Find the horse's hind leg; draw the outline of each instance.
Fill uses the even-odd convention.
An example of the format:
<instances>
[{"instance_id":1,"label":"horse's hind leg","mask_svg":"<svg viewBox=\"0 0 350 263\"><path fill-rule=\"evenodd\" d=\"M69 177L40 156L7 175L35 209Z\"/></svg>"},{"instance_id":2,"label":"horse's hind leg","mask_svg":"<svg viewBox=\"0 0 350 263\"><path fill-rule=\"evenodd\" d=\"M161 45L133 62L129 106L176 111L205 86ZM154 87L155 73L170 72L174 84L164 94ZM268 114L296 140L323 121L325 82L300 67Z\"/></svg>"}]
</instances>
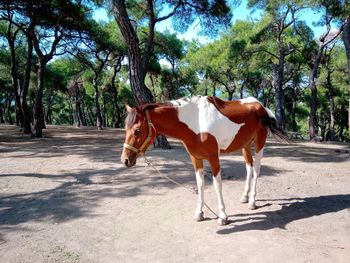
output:
<instances>
[{"instance_id":1,"label":"horse's hind leg","mask_svg":"<svg viewBox=\"0 0 350 263\"><path fill-rule=\"evenodd\" d=\"M263 156L264 146L265 144L268 131L265 129L261 129L258 133L255 139L255 158L253 170L253 179L249 197L249 207L250 209L254 209L256 208L255 203L256 191L257 179L260 174L261 162Z\"/></svg>"},{"instance_id":2,"label":"horse's hind leg","mask_svg":"<svg viewBox=\"0 0 350 263\"><path fill-rule=\"evenodd\" d=\"M249 199L248 200L249 191L250 193L252 175L253 173L253 160L251 152L250 143L249 146L246 147L242 149L242 154L245 160L246 164L246 170L247 172L245 185L243 195L242 193L241 202L243 203L247 203Z\"/></svg>"},{"instance_id":3,"label":"horse's hind leg","mask_svg":"<svg viewBox=\"0 0 350 263\"><path fill-rule=\"evenodd\" d=\"M261 160L263 156L263 149L262 147L255 155L255 160L253 170L253 176L252 185L249 196L249 207L250 209L254 209L256 208L255 203L256 191L257 179L260 173L261 161Z\"/></svg>"},{"instance_id":4,"label":"horse's hind leg","mask_svg":"<svg viewBox=\"0 0 350 263\"><path fill-rule=\"evenodd\" d=\"M198 198L197 207L195 213L194 218L196 221L200 221L204 220L203 205L204 207L204 189L205 183L203 171L203 160L199 160L195 158L190 154L190 156L195 172L196 176L196 180L198 191Z\"/></svg>"}]
</instances>

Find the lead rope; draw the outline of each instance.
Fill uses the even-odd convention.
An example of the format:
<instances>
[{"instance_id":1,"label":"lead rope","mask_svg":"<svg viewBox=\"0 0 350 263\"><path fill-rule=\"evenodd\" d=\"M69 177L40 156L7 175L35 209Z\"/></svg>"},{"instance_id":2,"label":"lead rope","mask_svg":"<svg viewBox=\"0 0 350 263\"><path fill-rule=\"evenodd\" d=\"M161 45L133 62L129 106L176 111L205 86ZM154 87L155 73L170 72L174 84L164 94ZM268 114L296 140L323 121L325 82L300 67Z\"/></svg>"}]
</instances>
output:
<instances>
[{"instance_id":1,"label":"lead rope","mask_svg":"<svg viewBox=\"0 0 350 263\"><path fill-rule=\"evenodd\" d=\"M148 167L150 167L157 172L160 176L165 178L169 181L189 191L193 194L198 194L196 190L192 187L187 187L171 178L165 174L160 172L146 157L144 154L143 157ZM216 218L220 218L219 217L204 201L204 205L214 216L215 214Z\"/></svg>"}]
</instances>

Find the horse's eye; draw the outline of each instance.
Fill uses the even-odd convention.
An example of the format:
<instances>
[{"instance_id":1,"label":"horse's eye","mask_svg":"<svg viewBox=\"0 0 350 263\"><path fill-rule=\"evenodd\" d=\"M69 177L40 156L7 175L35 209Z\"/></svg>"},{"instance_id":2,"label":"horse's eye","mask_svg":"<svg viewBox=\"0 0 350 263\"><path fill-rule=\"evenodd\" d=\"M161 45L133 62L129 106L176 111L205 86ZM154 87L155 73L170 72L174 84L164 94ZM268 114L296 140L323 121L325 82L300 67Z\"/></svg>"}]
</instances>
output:
<instances>
[{"instance_id":1,"label":"horse's eye","mask_svg":"<svg viewBox=\"0 0 350 263\"><path fill-rule=\"evenodd\" d=\"M142 129L139 128L135 129L135 130L134 134L137 135L139 135L141 131L141 130Z\"/></svg>"}]
</instances>

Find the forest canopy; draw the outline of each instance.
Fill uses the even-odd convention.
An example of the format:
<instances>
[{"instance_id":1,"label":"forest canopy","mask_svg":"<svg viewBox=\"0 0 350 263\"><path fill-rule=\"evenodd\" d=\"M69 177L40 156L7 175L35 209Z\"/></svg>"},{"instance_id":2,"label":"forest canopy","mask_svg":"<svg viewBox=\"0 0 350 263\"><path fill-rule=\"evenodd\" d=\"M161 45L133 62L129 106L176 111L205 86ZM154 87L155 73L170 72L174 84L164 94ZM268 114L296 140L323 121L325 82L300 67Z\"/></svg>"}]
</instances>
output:
<instances>
[{"instance_id":1,"label":"forest canopy","mask_svg":"<svg viewBox=\"0 0 350 263\"><path fill-rule=\"evenodd\" d=\"M205 95L230 100L254 96L275 113L278 126L293 134L299 134L306 139L340 141L349 141L350 75L350 4L346 0L264 1L257 0L241 1L207 0L148 0L78 1L68 0L40 1L24 0L16 1L0 0L0 122L17 125L25 133L39 137L43 136L43 131L48 124L105 127L124 127L125 104L134 105L151 102L162 102L186 96ZM308 23L306 13L318 16L315 26L322 26L322 32L315 33L315 28ZM236 20L235 15L240 5L247 5L247 19ZM96 10L105 10L109 17L95 20ZM179 36L186 32L194 38L185 40ZM197 34L204 36L210 41L198 41Z\"/></svg>"}]
</instances>

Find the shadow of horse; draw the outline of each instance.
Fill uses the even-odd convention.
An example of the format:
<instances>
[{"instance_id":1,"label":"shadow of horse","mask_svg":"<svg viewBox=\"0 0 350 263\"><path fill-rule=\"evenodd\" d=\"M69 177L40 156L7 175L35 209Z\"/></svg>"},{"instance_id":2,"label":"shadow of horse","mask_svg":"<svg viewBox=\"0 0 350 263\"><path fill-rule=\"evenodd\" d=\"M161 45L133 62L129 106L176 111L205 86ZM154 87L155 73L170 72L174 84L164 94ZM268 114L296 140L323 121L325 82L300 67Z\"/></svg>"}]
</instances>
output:
<instances>
[{"instance_id":1,"label":"shadow of horse","mask_svg":"<svg viewBox=\"0 0 350 263\"><path fill-rule=\"evenodd\" d=\"M285 229L286 225L291 222L298 220L340 211L346 209L350 209L350 194L344 194L342 195L332 195L315 197L305 198L277 199L261 200L258 201L273 202L278 202L283 207L279 210L244 214L239 214L229 217L245 217L230 220L230 228L221 229L217 231L217 234L228 234L245 231L256 230L269 230L275 228ZM240 225L233 225L239 222L247 222ZM272 204L267 204L263 206L268 206Z\"/></svg>"}]
</instances>

